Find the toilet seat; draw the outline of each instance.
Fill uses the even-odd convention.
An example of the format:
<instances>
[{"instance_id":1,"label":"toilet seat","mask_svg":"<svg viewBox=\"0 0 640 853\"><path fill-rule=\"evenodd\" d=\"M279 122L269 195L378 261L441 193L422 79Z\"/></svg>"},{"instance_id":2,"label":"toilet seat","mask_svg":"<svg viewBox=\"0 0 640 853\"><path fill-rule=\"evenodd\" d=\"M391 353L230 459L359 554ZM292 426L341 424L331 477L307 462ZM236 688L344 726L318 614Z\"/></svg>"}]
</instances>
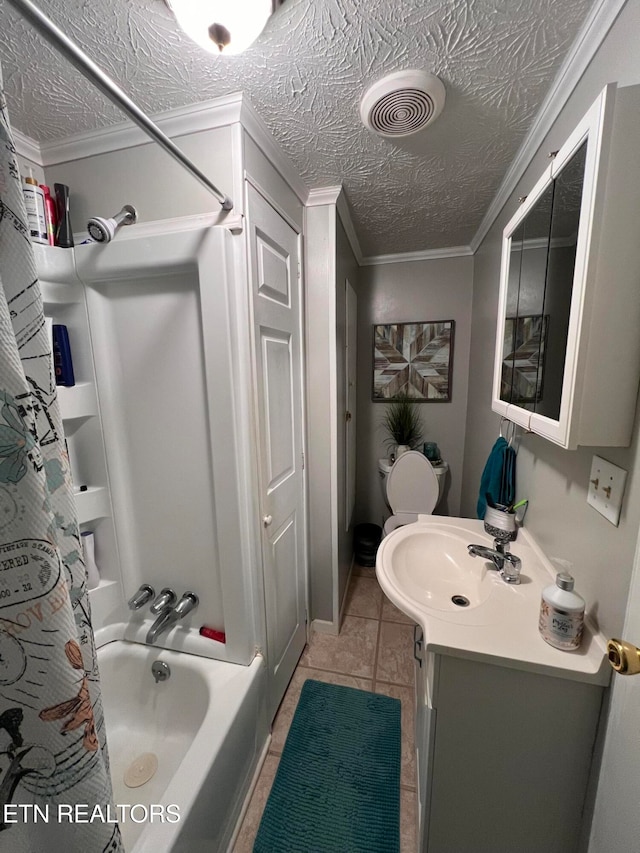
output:
<instances>
[{"instance_id":1,"label":"toilet seat","mask_svg":"<svg viewBox=\"0 0 640 853\"><path fill-rule=\"evenodd\" d=\"M439 495L439 484L437 476L429 460L419 451L408 451L398 458L389 473L387 481L387 498L393 514L384 524L384 535L399 527L416 521L420 514L430 515L437 505Z\"/></svg>"}]
</instances>

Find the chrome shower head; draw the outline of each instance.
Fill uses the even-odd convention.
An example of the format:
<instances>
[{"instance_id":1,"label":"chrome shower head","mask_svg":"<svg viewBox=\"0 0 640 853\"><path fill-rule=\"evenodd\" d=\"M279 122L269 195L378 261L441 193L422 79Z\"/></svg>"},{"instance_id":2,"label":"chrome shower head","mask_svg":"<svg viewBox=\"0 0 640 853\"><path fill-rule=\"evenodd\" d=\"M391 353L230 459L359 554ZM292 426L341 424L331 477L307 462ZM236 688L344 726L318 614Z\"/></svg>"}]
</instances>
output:
<instances>
[{"instance_id":1,"label":"chrome shower head","mask_svg":"<svg viewBox=\"0 0 640 853\"><path fill-rule=\"evenodd\" d=\"M87 224L87 230L92 240L101 243L108 243L113 239L119 227L134 224L137 220L137 210L131 205L124 205L120 212L112 218L92 217Z\"/></svg>"}]
</instances>

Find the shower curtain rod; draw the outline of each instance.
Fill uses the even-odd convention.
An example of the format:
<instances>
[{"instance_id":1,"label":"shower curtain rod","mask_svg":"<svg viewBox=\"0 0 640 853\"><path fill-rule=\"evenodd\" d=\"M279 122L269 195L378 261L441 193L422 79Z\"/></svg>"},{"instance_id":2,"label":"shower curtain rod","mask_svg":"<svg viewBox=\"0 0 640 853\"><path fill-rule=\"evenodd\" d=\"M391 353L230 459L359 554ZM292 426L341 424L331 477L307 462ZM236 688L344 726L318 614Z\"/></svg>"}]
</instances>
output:
<instances>
[{"instance_id":1,"label":"shower curtain rod","mask_svg":"<svg viewBox=\"0 0 640 853\"><path fill-rule=\"evenodd\" d=\"M215 196L225 211L233 210L233 201L216 187L206 176L160 129L90 58L29 0L6 0L13 7L85 77L90 81L113 103L124 111L146 134L157 142L172 157Z\"/></svg>"}]
</instances>

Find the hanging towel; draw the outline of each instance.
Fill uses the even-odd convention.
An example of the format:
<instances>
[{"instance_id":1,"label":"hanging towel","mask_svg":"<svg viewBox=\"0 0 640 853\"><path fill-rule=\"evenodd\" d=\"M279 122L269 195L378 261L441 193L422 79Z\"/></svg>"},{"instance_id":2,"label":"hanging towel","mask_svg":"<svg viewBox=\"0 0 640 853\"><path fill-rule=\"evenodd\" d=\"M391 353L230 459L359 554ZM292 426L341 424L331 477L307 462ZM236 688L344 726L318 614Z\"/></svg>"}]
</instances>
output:
<instances>
[{"instance_id":1,"label":"hanging towel","mask_svg":"<svg viewBox=\"0 0 640 853\"><path fill-rule=\"evenodd\" d=\"M494 503L508 506L512 504L515 499L515 480L516 454L514 450L503 437L499 437L495 443L490 453L481 478L480 489L477 507L478 518L483 519L485 514L487 505L486 494L490 496Z\"/></svg>"}]
</instances>

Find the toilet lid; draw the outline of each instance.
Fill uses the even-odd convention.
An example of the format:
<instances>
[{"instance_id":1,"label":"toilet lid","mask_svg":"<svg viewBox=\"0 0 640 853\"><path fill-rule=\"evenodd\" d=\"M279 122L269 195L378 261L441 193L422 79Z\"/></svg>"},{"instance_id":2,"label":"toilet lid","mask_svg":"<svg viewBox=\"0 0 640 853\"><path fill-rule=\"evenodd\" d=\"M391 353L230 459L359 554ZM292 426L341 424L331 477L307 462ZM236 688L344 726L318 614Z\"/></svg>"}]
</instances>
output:
<instances>
[{"instance_id":1,"label":"toilet lid","mask_svg":"<svg viewBox=\"0 0 640 853\"><path fill-rule=\"evenodd\" d=\"M439 486L437 477L430 462L420 451L410 451L403 454L398 458L388 476L387 485L387 496L389 504L394 514L403 512L408 513L431 514L437 504L439 493Z\"/></svg>"}]
</instances>

